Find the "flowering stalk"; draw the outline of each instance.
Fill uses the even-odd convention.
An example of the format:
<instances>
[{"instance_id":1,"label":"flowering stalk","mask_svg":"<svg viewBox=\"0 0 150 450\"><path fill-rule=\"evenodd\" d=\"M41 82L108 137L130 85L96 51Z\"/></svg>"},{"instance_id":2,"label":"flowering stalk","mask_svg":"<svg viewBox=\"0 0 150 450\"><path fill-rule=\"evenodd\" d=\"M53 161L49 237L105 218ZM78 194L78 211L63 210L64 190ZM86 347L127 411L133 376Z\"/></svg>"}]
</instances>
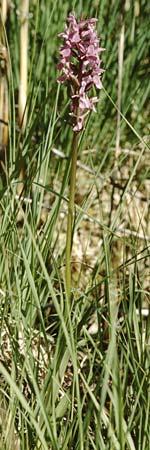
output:
<instances>
[{"instance_id":1,"label":"flowering stalk","mask_svg":"<svg viewBox=\"0 0 150 450\"><path fill-rule=\"evenodd\" d=\"M101 68L101 61L98 54L105 49L99 47L99 41L95 29L96 18L82 20L82 18L78 24L73 14L71 14L67 19L69 26L65 25L65 31L58 36L64 38L64 43L60 50L60 60L57 68L62 72L58 79L58 83L68 83L70 86L70 95L71 99L70 108L70 115L72 120L73 134L71 161L70 188L67 228L66 249L66 290L68 299L70 299L71 291L71 249L73 224L74 202L75 188L78 139L79 132L84 129L84 120L90 110L96 111L94 104L98 101L98 97L89 97L88 94L89 90L94 86L101 90L102 86L100 78L103 71Z\"/></svg>"},{"instance_id":2,"label":"flowering stalk","mask_svg":"<svg viewBox=\"0 0 150 450\"><path fill-rule=\"evenodd\" d=\"M70 189L69 200L68 209L67 226L66 247L66 275L65 279L66 283L66 291L68 299L70 298L71 290L71 260L70 262L71 257L72 237L73 224L74 204L75 191L76 171L77 154L78 144L78 134L74 133L73 137L72 146L71 170L70 177Z\"/></svg>"}]
</instances>

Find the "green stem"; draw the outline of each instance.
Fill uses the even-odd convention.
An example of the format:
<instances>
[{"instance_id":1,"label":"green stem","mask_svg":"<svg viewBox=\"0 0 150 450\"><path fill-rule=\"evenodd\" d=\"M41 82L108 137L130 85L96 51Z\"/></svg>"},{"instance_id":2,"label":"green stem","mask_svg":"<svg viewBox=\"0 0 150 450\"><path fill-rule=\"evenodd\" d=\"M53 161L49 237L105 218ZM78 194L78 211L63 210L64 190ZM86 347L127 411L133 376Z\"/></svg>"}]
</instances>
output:
<instances>
[{"instance_id":1,"label":"green stem","mask_svg":"<svg viewBox=\"0 0 150 450\"><path fill-rule=\"evenodd\" d=\"M77 161L78 139L78 134L74 132L72 144L71 157L71 163L70 184L69 200L68 209L67 225L66 246L66 269L65 276L66 288L67 300L70 301L71 291L71 260L72 238L73 227L74 205L75 189L76 177L76 165Z\"/></svg>"}]
</instances>

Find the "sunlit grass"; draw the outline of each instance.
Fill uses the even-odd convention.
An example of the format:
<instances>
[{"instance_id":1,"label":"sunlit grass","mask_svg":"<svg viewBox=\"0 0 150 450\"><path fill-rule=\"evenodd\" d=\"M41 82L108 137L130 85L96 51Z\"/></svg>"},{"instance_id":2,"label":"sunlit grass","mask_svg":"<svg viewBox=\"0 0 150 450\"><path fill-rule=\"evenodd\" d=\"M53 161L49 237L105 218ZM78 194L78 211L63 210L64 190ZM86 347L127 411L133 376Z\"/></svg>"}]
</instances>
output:
<instances>
[{"instance_id":1,"label":"sunlit grass","mask_svg":"<svg viewBox=\"0 0 150 450\"><path fill-rule=\"evenodd\" d=\"M3 134L1 133L0 151L2 155L1 174L0 227L0 449L5 450L84 450L150 450L150 399L149 384L150 368L149 263L149 106L148 102L149 90L148 33L149 3L125 2L125 9L121 3L106 0L92 3L88 1L56 3L43 1L30 2L28 37L28 73L27 122L24 130L19 122L18 111L18 97L20 78L20 1L11 2L5 24L6 32L1 35L1 45L6 46L9 64L8 86L9 114L9 141L5 152ZM91 115L79 143L75 207L74 241L72 260L73 287L70 315L66 314L65 273L65 241L70 163L71 130L68 121L68 103L67 90L57 85L58 33L63 30L66 17L71 9L78 15L98 16L98 32L101 37L101 43L106 49L103 59L105 71L103 78L104 89L101 93L96 115ZM118 47L123 23L125 28L123 53L119 153L116 153L118 92ZM6 76L3 59L1 65L1 75Z\"/></svg>"}]
</instances>

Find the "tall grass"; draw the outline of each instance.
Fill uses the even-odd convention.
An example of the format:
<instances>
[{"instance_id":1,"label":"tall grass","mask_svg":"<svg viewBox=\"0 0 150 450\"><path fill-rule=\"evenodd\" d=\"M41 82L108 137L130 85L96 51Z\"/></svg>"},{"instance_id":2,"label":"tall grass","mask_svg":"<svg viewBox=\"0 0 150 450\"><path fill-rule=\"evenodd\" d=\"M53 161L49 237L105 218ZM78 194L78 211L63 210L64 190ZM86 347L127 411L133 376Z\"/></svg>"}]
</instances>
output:
<instances>
[{"instance_id":1,"label":"tall grass","mask_svg":"<svg viewBox=\"0 0 150 450\"><path fill-rule=\"evenodd\" d=\"M150 388L149 257L149 76L149 4L143 0L134 2L117 2L105 0L92 2L88 1L53 2L41 0L30 2L26 19L28 23L28 77L25 123L19 121L18 98L20 87L20 35L22 23L21 2L15 1L8 4L7 19L5 24L2 10L0 46L3 51L0 55L2 82L8 85L9 121L6 117L4 104L1 110L0 125L8 129L8 143L1 132L0 150L1 160L0 245L0 449L5 450L75 450L150 450ZM97 113L91 115L79 142L75 206L74 240L71 264L73 281L71 310L69 318L66 310L65 275L65 244L70 166L71 131L68 122L68 101L67 90L57 85L58 33L63 30L66 17L73 10L78 17L82 11L83 16L98 16L98 32L101 37L101 43L106 49L103 59L105 70ZM9 73L4 72L4 49L9 66ZM122 33L125 40L121 46Z\"/></svg>"}]
</instances>

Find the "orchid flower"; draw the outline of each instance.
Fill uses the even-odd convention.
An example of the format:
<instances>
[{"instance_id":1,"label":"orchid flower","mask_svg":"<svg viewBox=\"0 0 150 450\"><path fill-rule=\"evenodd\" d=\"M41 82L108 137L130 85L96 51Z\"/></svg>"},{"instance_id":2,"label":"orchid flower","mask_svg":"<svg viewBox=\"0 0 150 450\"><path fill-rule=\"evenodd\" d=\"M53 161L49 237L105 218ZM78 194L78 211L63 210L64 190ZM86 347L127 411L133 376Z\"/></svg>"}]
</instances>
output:
<instances>
[{"instance_id":1,"label":"orchid flower","mask_svg":"<svg viewBox=\"0 0 150 450\"><path fill-rule=\"evenodd\" d=\"M101 67L101 60L98 54L106 49L99 47L99 41L95 29L96 18L81 20L78 24L73 14L71 14L67 19L69 26L65 25L64 32L59 34L58 36L63 38L64 42L60 49L60 60L57 67L61 74L58 79L59 84L69 82L71 86L71 95L70 114L73 119L73 130L78 133L83 129L84 119L90 110L96 111L95 104L99 99L96 97L89 97L89 90L94 86L98 89L102 89L101 75L104 71Z\"/></svg>"},{"instance_id":2,"label":"orchid flower","mask_svg":"<svg viewBox=\"0 0 150 450\"><path fill-rule=\"evenodd\" d=\"M84 129L84 120L90 110L96 111L95 104L98 100L97 96L89 96L89 92L93 86L98 89L102 89L101 75L104 71L101 67L101 61L99 54L105 49L100 47L98 38L95 30L96 18L87 19L77 22L73 14L71 14L67 19L68 24L65 27L64 32L60 33L58 36L64 39L63 45L60 48L60 59L57 68L61 73L57 81L62 84L66 83L69 84L70 90L70 96L71 100L70 105L70 115L72 119L73 133L72 145L70 157L71 158L70 181L69 197L67 223L66 244L66 257L65 278L66 296L67 300L66 305L68 317L70 313L71 289L71 256L73 237L74 204L75 194L76 172L78 144L78 133Z\"/></svg>"}]
</instances>

